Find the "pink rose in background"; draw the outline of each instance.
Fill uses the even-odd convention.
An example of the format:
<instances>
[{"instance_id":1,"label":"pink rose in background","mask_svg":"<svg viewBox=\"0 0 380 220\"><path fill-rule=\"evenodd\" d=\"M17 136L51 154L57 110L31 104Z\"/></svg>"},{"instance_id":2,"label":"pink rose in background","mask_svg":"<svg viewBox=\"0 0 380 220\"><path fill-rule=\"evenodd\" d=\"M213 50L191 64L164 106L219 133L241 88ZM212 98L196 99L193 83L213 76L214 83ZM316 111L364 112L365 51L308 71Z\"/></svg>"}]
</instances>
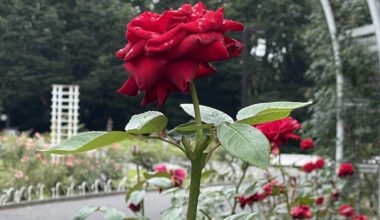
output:
<instances>
[{"instance_id":1,"label":"pink rose in background","mask_svg":"<svg viewBox=\"0 0 380 220\"><path fill-rule=\"evenodd\" d=\"M254 126L258 129L265 135L271 144L272 148L272 153L275 153L279 151L279 147L286 144L290 139L299 140L300 140L300 136L299 136L294 133L296 130L301 128L302 126L298 121L290 117L288 117L283 119L271 122L264 123L256 125Z\"/></svg>"},{"instance_id":2,"label":"pink rose in background","mask_svg":"<svg viewBox=\"0 0 380 220\"><path fill-rule=\"evenodd\" d=\"M35 156L36 160L39 160L39 162L42 158L42 154L40 153L36 153Z\"/></svg>"},{"instance_id":3,"label":"pink rose in background","mask_svg":"<svg viewBox=\"0 0 380 220\"><path fill-rule=\"evenodd\" d=\"M121 170L121 165L117 163L114 165L115 172L116 171L117 172Z\"/></svg>"},{"instance_id":4,"label":"pink rose in background","mask_svg":"<svg viewBox=\"0 0 380 220\"><path fill-rule=\"evenodd\" d=\"M23 163L30 161L29 160L29 156L25 155L21 158L20 162L21 161Z\"/></svg>"},{"instance_id":5,"label":"pink rose in background","mask_svg":"<svg viewBox=\"0 0 380 220\"><path fill-rule=\"evenodd\" d=\"M308 150L314 148L314 141L310 138L306 139L305 139L301 141L300 146L301 150Z\"/></svg>"},{"instance_id":6,"label":"pink rose in background","mask_svg":"<svg viewBox=\"0 0 380 220\"><path fill-rule=\"evenodd\" d=\"M178 187L182 186L183 182L185 179L187 174L186 170L182 169L168 169L166 165L164 164L160 165L157 165L153 167L153 170L157 172L165 172L170 174L172 178L173 185L176 187Z\"/></svg>"},{"instance_id":7,"label":"pink rose in background","mask_svg":"<svg viewBox=\"0 0 380 220\"><path fill-rule=\"evenodd\" d=\"M290 212L290 215L295 219L307 219L312 217L312 211L310 206L304 205L298 205L300 206L293 207Z\"/></svg>"},{"instance_id":8,"label":"pink rose in background","mask_svg":"<svg viewBox=\"0 0 380 220\"><path fill-rule=\"evenodd\" d=\"M356 214L352 219L353 220L368 220L368 218L364 215L360 214Z\"/></svg>"},{"instance_id":9,"label":"pink rose in background","mask_svg":"<svg viewBox=\"0 0 380 220\"><path fill-rule=\"evenodd\" d=\"M347 204L345 204L341 205L338 209L338 213L343 216L347 217L351 217L355 215L355 211L351 206Z\"/></svg>"},{"instance_id":10,"label":"pink rose in background","mask_svg":"<svg viewBox=\"0 0 380 220\"><path fill-rule=\"evenodd\" d=\"M153 170L157 172L167 172L167 168L165 164L161 164L163 165L157 165L153 167Z\"/></svg>"},{"instance_id":11,"label":"pink rose in background","mask_svg":"<svg viewBox=\"0 0 380 220\"><path fill-rule=\"evenodd\" d=\"M18 179L20 179L24 177L24 175L22 171L18 170L16 170L15 174L15 178Z\"/></svg>"},{"instance_id":12,"label":"pink rose in background","mask_svg":"<svg viewBox=\"0 0 380 220\"><path fill-rule=\"evenodd\" d=\"M66 159L66 164L65 162L66 166L71 167L73 167L75 162L75 156L71 155L69 155Z\"/></svg>"},{"instance_id":13,"label":"pink rose in background","mask_svg":"<svg viewBox=\"0 0 380 220\"><path fill-rule=\"evenodd\" d=\"M278 187L280 191L280 193L281 193L285 191L285 187L283 185L279 184L277 180L274 179L264 185L263 186L263 190L265 191L265 195L270 196L268 195L273 195L273 187Z\"/></svg>"}]
</instances>

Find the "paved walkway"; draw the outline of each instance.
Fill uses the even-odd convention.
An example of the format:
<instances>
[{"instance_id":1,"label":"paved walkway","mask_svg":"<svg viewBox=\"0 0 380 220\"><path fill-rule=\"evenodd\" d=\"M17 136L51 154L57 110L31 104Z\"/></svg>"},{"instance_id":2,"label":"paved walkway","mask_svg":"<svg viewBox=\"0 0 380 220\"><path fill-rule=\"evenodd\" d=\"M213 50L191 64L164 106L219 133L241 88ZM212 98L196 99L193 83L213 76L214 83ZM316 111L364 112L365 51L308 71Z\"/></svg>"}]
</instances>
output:
<instances>
[{"instance_id":1,"label":"paved walkway","mask_svg":"<svg viewBox=\"0 0 380 220\"><path fill-rule=\"evenodd\" d=\"M113 207L125 213L129 216L133 215L126 206L124 200L124 195L112 195L114 196L109 196L78 200L70 201L70 200L45 204L0 210L0 220L72 220L78 210L87 205L93 205ZM145 204L146 208L146 215L152 220L160 220L160 212L169 207L170 203L170 198L156 192L148 192L146 196L146 200ZM102 220L104 219L100 213L95 213L89 217L88 220Z\"/></svg>"}]
</instances>

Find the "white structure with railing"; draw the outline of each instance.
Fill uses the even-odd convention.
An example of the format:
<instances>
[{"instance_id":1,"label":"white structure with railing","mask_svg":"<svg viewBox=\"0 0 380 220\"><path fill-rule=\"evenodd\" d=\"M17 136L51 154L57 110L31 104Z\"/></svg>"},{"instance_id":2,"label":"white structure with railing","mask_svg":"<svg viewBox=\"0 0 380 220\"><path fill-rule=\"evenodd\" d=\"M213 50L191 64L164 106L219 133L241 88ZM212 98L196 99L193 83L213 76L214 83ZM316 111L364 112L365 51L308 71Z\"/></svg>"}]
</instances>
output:
<instances>
[{"instance_id":1,"label":"white structure with railing","mask_svg":"<svg viewBox=\"0 0 380 220\"><path fill-rule=\"evenodd\" d=\"M67 139L77 134L78 129L79 107L79 85L66 85L52 84L52 92L51 119L51 144L54 145L58 144Z\"/></svg>"}]
</instances>

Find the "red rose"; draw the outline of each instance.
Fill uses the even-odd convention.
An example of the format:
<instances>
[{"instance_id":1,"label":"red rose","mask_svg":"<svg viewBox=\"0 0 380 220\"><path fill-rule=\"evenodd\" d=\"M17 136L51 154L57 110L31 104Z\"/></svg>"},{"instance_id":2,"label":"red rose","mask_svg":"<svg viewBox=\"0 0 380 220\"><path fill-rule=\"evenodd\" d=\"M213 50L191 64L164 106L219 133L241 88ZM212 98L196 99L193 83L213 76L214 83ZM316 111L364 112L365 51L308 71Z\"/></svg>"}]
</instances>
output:
<instances>
[{"instance_id":1,"label":"red rose","mask_svg":"<svg viewBox=\"0 0 380 220\"><path fill-rule=\"evenodd\" d=\"M144 105L157 99L159 107L164 103L170 92L187 92L191 81L210 74L216 70L208 62L225 60L234 57L239 56L244 46L243 44L224 35L228 31L243 31L243 25L238 22L224 19L224 9L222 8L216 11L208 11L205 5L201 2L193 6L186 4L181 7L177 10L170 9L162 14L158 14L151 12L145 12L139 15L130 22L127 26L126 37L128 44L117 52L116 56L125 60L124 68L129 72L130 76L118 92L129 96L137 96L141 91L145 92L142 105Z\"/></svg>"},{"instance_id":2,"label":"red rose","mask_svg":"<svg viewBox=\"0 0 380 220\"><path fill-rule=\"evenodd\" d=\"M343 216L347 217L351 217L355 214L355 210L349 205L347 204L343 204L345 205L341 205L338 209L338 213Z\"/></svg>"},{"instance_id":3,"label":"red rose","mask_svg":"<svg viewBox=\"0 0 380 220\"><path fill-rule=\"evenodd\" d=\"M311 218L312 216L312 211L310 207L311 206L303 205L299 205L301 206L294 207L291 209L290 214L294 219L304 219Z\"/></svg>"},{"instance_id":4,"label":"red rose","mask_svg":"<svg viewBox=\"0 0 380 220\"><path fill-rule=\"evenodd\" d=\"M272 148L272 153L278 151L279 146L281 145L285 145L289 140L290 139L300 140L300 137L294 133L298 128L299 130L302 126L298 121L290 117L288 117L283 119L271 122L264 123L254 126L258 129L265 135L271 144Z\"/></svg>"},{"instance_id":5,"label":"red rose","mask_svg":"<svg viewBox=\"0 0 380 220\"><path fill-rule=\"evenodd\" d=\"M319 197L315 199L315 204L320 205L324 202L324 197L322 196Z\"/></svg>"},{"instance_id":6,"label":"red rose","mask_svg":"<svg viewBox=\"0 0 380 220\"><path fill-rule=\"evenodd\" d=\"M315 162L309 162L303 165L303 170L308 173L309 173L316 169L316 167L314 163Z\"/></svg>"},{"instance_id":7,"label":"red rose","mask_svg":"<svg viewBox=\"0 0 380 220\"><path fill-rule=\"evenodd\" d=\"M256 193L248 197L244 197L244 195L241 195L236 197L238 201L241 208L244 209L245 206L247 205L251 206L254 202L259 201L261 201L265 199L266 198L266 194L264 193Z\"/></svg>"},{"instance_id":8,"label":"red rose","mask_svg":"<svg viewBox=\"0 0 380 220\"><path fill-rule=\"evenodd\" d=\"M157 172L167 172L167 168L165 164L161 164L163 165L157 165L153 167L153 170Z\"/></svg>"},{"instance_id":9,"label":"red rose","mask_svg":"<svg viewBox=\"0 0 380 220\"><path fill-rule=\"evenodd\" d=\"M300 146L301 150L306 150L314 148L314 142L310 137L309 139L305 139L301 141Z\"/></svg>"},{"instance_id":10,"label":"red rose","mask_svg":"<svg viewBox=\"0 0 380 220\"><path fill-rule=\"evenodd\" d=\"M140 203L137 205L136 205L132 203L130 203L128 207L130 209L134 212L136 212L140 211L141 207L141 203Z\"/></svg>"},{"instance_id":11,"label":"red rose","mask_svg":"<svg viewBox=\"0 0 380 220\"><path fill-rule=\"evenodd\" d=\"M337 191L331 194L331 200L334 201L334 202L339 200L340 193L341 192Z\"/></svg>"},{"instance_id":12,"label":"red rose","mask_svg":"<svg viewBox=\"0 0 380 220\"><path fill-rule=\"evenodd\" d=\"M350 163L342 163L339 168L338 175L340 177L345 177L350 176L354 174L354 169L352 164Z\"/></svg>"},{"instance_id":13,"label":"red rose","mask_svg":"<svg viewBox=\"0 0 380 220\"><path fill-rule=\"evenodd\" d=\"M245 209L243 208L247 205L247 201L245 197L243 196L245 195L239 195L241 196L237 196L236 198L238 202L241 209Z\"/></svg>"},{"instance_id":14,"label":"red rose","mask_svg":"<svg viewBox=\"0 0 380 220\"><path fill-rule=\"evenodd\" d=\"M186 170L182 169L168 169L166 165L164 164L160 165L157 165L153 167L153 170L157 172L165 172L170 174L172 179L173 184L175 187L179 187L182 186L184 180L186 176L187 175Z\"/></svg>"},{"instance_id":15,"label":"red rose","mask_svg":"<svg viewBox=\"0 0 380 220\"><path fill-rule=\"evenodd\" d=\"M352 220L368 220L368 218L364 215L360 214L356 214L353 218Z\"/></svg>"},{"instance_id":16,"label":"red rose","mask_svg":"<svg viewBox=\"0 0 380 220\"><path fill-rule=\"evenodd\" d=\"M323 158L321 158L317 160L314 164L316 169L322 169L324 167L325 161Z\"/></svg>"},{"instance_id":17,"label":"red rose","mask_svg":"<svg viewBox=\"0 0 380 220\"><path fill-rule=\"evenodd\" d=\"M265 195L267 196L277 194L273 192L276 187L278 189L278 193L284 193L285 191L285 187L277 182L277 180L273 180L275 179L272 180L264 185L263 186L263 190L265 191Z\"/></svg>"},{"instance_id":18,"label":"red rose","mask_svg":"<svg viewBox=\"0 0 380 220\"><path fill-rule=\"evenodd\" d=\"M176 170L171 170L170 173L172 175L172 179L174 183L175 188L176 187L178 187L182 186L184 180L186 176L187 175L186 170L182 169L174 169Z\"/></svg>"}]
</instances>

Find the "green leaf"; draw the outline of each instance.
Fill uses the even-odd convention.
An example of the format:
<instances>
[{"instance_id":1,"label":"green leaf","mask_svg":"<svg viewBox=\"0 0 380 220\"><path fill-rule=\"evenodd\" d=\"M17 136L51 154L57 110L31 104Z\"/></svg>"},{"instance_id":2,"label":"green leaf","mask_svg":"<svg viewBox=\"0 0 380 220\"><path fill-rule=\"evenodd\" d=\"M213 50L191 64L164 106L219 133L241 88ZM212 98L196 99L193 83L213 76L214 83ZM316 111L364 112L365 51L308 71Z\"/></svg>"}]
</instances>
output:
<instances>
[{"instance_id":1,"label":"green leaf","mask_svg":"<svg viewBox=\"0 0 380 220\"><path fill-rule=\"evenodd\" d=\"M182 207L179 207L173 206L161 212L162 219L165 220L173 220L184 219L183 212L183 211Z\"/></svg>"},{"instance_id":2,"label":"green leaf","mask_svg":"<svg viewBox=\"0 0 380 220\"><path fill-rule=\"evenodd\" d=\"M263 169L267 169L269 165L270 150L271 148L269 142L265 136L257 129L249 125L237 123L232 124L224 123L217 127L217 135L219 140L224 148L233 155L259 168Z\"/></svg>"},{"instance_id":3,"label":"green leaf","mask_svg":"<svg viewBox=\"0 0 380 220\"><path fill-rule=\"evenodd\" d=\"M259 189L260 191L262 187L261 186L257 186L257 182L254 182L253 185L249 186L244 192L245 193L243 193L245 197L248 197L253 195L259 191Z\"/></svg>"},{"instance_id":4,"label":"green leaf","mask_svg":"<svg viewBox=\"0 0 380 220\"><path fill-rule=\"evenodd\" d=\"M134 134L145 134L162 131L166 126L168 122L168 120L166 116L160 112L154 111L149 111L144 113L132 116L132 117L128 123L125 128L126 132Z\"/></svg>"},{"instance_id":5,"label":"green leaf","mask_svg":"<svg viewBox=\"0 0 380 220\"><path fill-rule=\"evenodd\" d=\"M310 206L314 204L314 199L310 197L299 197L295 199L294 204L299 205L308 205Z\"/></svg>"},{"instance_id":6,"label":"green leaf","mask_svg":"<svg viewBox=\"0 0 380 220\"><path fill-rule=\"evenodd\" d=\"M256 215L255 213L248 213L244 212L242 213L236 214L228 217L223 220L253 220Z\"/></svg>"},{"instance_id":7,"label":"green leaf","mask_svg":"<svg viewBox=\"0 0 380 220\"><path fill-rule=\"evenodd\" d=\"M206 170L202 172L201 177L202 180L206 180L208 178L212 175L218 172L214 169L208 169L210 170Z\"/></svg>"},{"instance_id":8,"label":"green leaf","mask_svg":"<svg viewBox=\"0 0 380 220\"><path fill-rule=\"evenodd\" d=\"M140 190L138 191L133 191L130 196L129 201L128 199L127 203L131 203L135 205L141 204L140 203L144 198L145 194L145 190Z\"/></svg>"},{"instance_id":9,"label":"green leaf","mask_svg":"<svg viewBox=\"0 0 380 220\"><path fill-rule=\"evenodd\" d=\"M224 122L234 123L233 122L234 120L228 115L225 113L219 110L209 107L201 105L200 106L201 121L207 124L211 124L218 125ZM195 118L195 116L193 104L180 104L181 107L186 113Z\"/></svg>"},{"instance_id":10,"label":"green leaf","mask_svg":"<svg viewBox=\"0 0 380 220\"><path fill-rule=\"evenodd\" d=\"M157 187L162 188L164 189L169 188L172 186L172 183L170 179L163 177L153 177L155 178L151 178L147 180L148 183Z\"/></svg>"},{"instance_id":11,"label":"green leaf","mask_svg":"<svg viewBox=\"0 0 380 220\"><path fill-rule=\"evenodd\" d=\"M125 198L125 201L128 203L133 192L138 191L140 190L145 182L146 181L142 181L138 183L137 183L131 188L127 191Z\"/></svg>"},{"instance_id":12,"label":"green leaf","mask_svg":"<svg viewBox=\"0 0 380 220\"><path fill-rule=\"evenodd\" d=\"M153 178L160 177L166 178L170 179L171 177L171 175L169 173L165 172L144 172L143 175L146 180Z\"/></svg>"},{"instance_id":13,"label":"green leaf","mask_svg":"<svg viewBox=\"0 0 380 220\"><path fill-rule=\"evenodd\" d=\"M268 103L261 103L252 105L244 108L239 111L237 115L237 122L241 123L250 124L250 125L273 121L282 119L289 116L292 110L306 106L312 104L312 102L304 102L306 103L298 102L272 102Z\"/></svg>"},{"instance_id":14,"label":"green leaf","mask_svg":"<svg viewBox=\"0 0 380 220\"><path fill-rule=\"evenodd\" d=\"M38 149L39 151L43 151L48 152L54 154L71 154L84 152L92 150L110 145L114 143L120 142L124 140L133 138L133 136L127 133L122 131L103 132L97 131L92 132L85 132L72 137L61 144L59 144L50 148L44 149Z\"/></svg>"},{"instance_id":15,"label":"green leaf","mask_svg":"<svg viewBox=\"0 0 380 220\"><path fill-rule=\"evenodd\" d=\"M74 220L83 220L87 218L93 213L97 211L103 213L104 219L107 220L123 220L125 217L123 213L113 208L111 208L103 206L98 206L88 205L79 210L74 218Z\"/></svg>"}]
</instances>

